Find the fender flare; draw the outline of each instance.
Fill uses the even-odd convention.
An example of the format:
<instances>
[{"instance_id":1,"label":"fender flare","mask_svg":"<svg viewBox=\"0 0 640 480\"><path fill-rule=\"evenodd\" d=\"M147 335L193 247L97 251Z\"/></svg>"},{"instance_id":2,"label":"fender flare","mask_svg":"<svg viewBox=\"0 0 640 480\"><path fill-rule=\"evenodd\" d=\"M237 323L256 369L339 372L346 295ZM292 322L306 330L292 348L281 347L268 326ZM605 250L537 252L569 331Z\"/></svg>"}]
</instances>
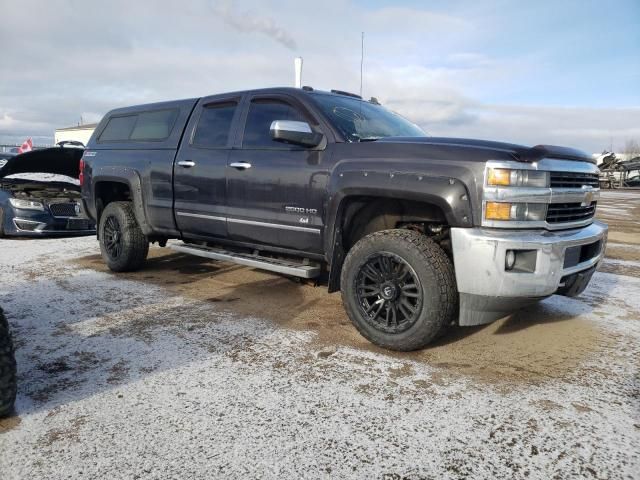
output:
<instances>
[{"instance_id":1,"label":"fender flare","mask_svg":"<svg viewBox=\"0 0 640 480\"><path fill-rule=\"evenodd\" d=\"M95 195L96 189L96 185L103 182L112 182L127 185L131 194L135 218L143 233L148 236L153 234L153 230L147 219L143 194L142 183L139 173L132 168L115 166L117 167L102 167L93 171L91 181L92 182L91 191L94 192L93 205L88 205L91 215L98 221L98 214Z\"/></svg>"},{"instance_id":2,"label":"fender flare","mask_svg":"<svg viewBox=\"0 0 640 480\"><path fill-rule=\"evenodd\" d=\"M342 226L345 207L350 198L362 196L393 200L409 200L433 204L442 210L450 227L472 227L473 220L470 196L466 185L460 179L437 176L432 176L416 173L393 173L377 171L359 171L343 172L335 176L331 183L327 206L327 226L325 233L326 257L331 267L329 274L329 292L334 292L340 289L339 280L341 268L346 252L342 240Z\"/></svg>"}]
</instances>

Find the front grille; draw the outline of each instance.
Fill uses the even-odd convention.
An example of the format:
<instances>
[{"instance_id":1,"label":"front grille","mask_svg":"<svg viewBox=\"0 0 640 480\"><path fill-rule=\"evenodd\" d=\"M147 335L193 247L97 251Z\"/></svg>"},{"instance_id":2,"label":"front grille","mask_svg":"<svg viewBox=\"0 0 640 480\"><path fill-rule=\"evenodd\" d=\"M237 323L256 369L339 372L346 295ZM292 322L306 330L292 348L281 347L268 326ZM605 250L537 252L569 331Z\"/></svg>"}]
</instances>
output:
<instances>
[{"instance_id":1,"label":"front grille","mask_svg":"<svg viewBox=\"0 0 640 480\"><path fill-rule=\"evenodd\" d=\"M53 216L58 217L77 217L76 208L76 203L53 203L48 206Z\"/></svg>"},{"instance_id":2,"label":"front grille","mask_svg":"<svg viewBox=\"0 0 640 480\"><path fill-rule=\"evenodd\" d=\"M599 174L597 173L560 172L550 172L550 186L553 188L581 188L584 186L599 187Z\"/></svg>"},{"instance_id":3,"label":"front grille","mask_svg":"<svg viewBox=\"0 0 640 480\"><path fill-rule=\"evenodd\" d=\"M549 204L546 219L547 223L559 223L576 222L590 219L594 216L597 202L592 202L589 206L584 206L580 203L567 203Z\"/></svg>"}]
</instances>

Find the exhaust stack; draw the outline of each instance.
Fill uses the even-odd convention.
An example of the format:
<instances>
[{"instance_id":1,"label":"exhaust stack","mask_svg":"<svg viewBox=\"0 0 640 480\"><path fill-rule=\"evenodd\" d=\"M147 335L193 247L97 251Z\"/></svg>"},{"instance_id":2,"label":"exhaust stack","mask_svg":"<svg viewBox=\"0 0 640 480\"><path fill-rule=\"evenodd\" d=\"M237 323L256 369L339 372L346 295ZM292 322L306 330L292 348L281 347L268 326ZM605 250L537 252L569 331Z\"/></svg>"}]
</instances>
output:
<instances>
[{"instance_id":1,"label":"exhaust stack","mask_svg":"<svg viewBox=\"0 0 640 480\"><path fill-rule=\"evenodd\" d=\"M301 57L297 57L294 59L295 75L295 87L297 88L301 88L302 86L302 72L303 58Z\"/></svg>"}]
</instances>

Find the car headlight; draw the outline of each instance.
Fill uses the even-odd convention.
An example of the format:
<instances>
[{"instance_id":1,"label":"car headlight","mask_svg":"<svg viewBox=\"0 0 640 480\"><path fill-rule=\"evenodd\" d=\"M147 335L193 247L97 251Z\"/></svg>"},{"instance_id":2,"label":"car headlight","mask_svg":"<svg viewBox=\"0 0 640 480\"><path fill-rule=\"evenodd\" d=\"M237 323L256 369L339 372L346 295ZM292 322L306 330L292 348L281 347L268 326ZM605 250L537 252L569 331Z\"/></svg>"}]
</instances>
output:
<instances>
[{"instance_id":1,"label":"car headlight","mask_svg":"<svg viewBox=\"0 0 640 480\"><path fill-rule=\"evenodd\" d=\"M43 203L35 201L28 200L15 198L10 198L9 201L14 208L23 209L35 210L44 211L44 207Z\"/></svg>"},{"instance_id":2,"label":"car headlight","mask_svg":"<svg viewBox=\"0 0 640 480\"><path fill-rule=\"evenodd\" d=\"M527 170L521 170L498 168L489 168L487 172L487 185L492 186L534 187L549 187L549 175L547 171Z\"/></svg>"},{"instance_id":3,"label":"car headlight","mask_svg":"<svg viewBox=\"0 0 640 480\"><path fill-rule=\"evenodd\" d=\"M485 220L492 220L525 221L541 221L545 220L547 208L547 204L539 203L519 203L497 202L486 202L485 209Z\"/></svg>"}]
</instances>

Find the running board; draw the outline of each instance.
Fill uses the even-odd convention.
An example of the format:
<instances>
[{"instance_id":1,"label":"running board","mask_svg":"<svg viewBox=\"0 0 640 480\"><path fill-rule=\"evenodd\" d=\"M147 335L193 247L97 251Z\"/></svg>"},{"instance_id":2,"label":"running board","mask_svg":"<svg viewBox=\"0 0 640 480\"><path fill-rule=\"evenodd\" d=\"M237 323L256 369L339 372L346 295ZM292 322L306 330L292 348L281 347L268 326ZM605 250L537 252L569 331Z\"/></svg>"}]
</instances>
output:
<instances>
[{"instance_id":1,"label":"running board","mask_svg":"<svg viewBox=\"0 0 640 480\"><path fill-rule=\"evenodd\" d=\"M319 276L321 272L321 268L319 264L311 263L297 263L292 261L279 259L244 253L233 252L221 249L197 245L187 244L174 244L168 246L173 250L180 252L213 259L230 262L251 267L285 274L305 278L314 278Z\"/></svg>"}]
</instances>

